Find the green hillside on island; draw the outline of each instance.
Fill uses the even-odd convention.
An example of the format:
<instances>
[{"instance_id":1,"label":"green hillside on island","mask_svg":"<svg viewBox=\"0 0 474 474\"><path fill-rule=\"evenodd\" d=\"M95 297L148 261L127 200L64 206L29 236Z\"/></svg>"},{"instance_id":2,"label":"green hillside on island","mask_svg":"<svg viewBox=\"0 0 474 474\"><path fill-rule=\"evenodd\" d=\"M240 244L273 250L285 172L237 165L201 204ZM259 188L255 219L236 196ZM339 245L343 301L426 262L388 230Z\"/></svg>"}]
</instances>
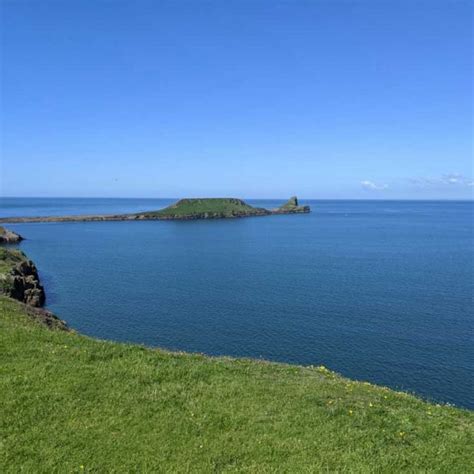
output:
<instances>
[{"instance_id":1,"label":"green hillside on island","mask_svg":"<svg viewBox=\"0 0 474 474\"><path fill-rule=\"evenodd\" d=\"M264 215L270 212L262 208L255 208L249 205L242 200L234 198L196 198L192 199L181 199L174 204L161 210L156 211L139 213L139 215L161 217L231 217L257 215Z\"/></svg>"},{"instance_id":2,"label":"green hillside on island","mask_svg":"<svg viewBox=\"0 0 474 474\"><path fill-rule=\"evenodd\" d=\"M298 201L296 197L291 197L285 204L278 208L271 210L263 208L251 206L241 199L233 198L202 198L182 199L164 209L156 211L139 213L138 216L146 218L195 219L218 218L244 217L249 216L260 216L276 214L297 213L306 213L310 211L309 206L299 206Z\"/></svg>"}]
</instances>

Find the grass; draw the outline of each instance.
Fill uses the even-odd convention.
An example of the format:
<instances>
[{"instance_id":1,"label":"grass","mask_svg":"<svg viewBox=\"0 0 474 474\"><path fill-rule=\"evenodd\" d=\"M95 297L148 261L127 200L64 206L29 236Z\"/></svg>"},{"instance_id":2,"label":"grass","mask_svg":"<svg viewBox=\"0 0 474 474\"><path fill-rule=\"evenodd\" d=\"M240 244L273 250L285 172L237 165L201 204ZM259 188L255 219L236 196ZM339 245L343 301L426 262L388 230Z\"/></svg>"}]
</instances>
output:
<instances>
[{"instance_id":1,"label":"grass","mask_svg":"<svg viewBox=\"0 0 474 474\"><path fill-rule=\"evenodd\" d=\"M398 472L402 470L461 473L474 472L474 413L452 407L429 404L412 396L368 384L347 380L321 367L309 368L273 363L167 352L138 346L97 340L74 333L48 329L26 316L24 306L3 296L0 300L0 463L3 472L287 472Z\"/></svg>"},{"instance_id":2,"label":"grass","mask_svg":"<svg viewBox=\"0 0 474 474\"><path fill-rule=\"evenodd\" d=\"M6 247L0 247L0 274L8 274L14 268L16 264L22 261L27 260L27 258L24 253L19 250L4 248Z\"/></svg>"},{"instance_id":3,"label":"grass","mask_svg":"<svg viewBox=\"0 0 474 474\"><path fill-rule=\"evenodd\" d=\"M297 197L293 196L283 205L282 206L281 205L279 209L294 209L299 207Z\"/></svg>"},{"instance_id":4,"label":"grass","mask_svg":"<svg viewBox=\"0 0 474 474\"><path fill-rule=\"evenodd\" d=\"M247 214L246 215L262 212L262 209L253 207L247 204L243 200L232 198L203 198L201 199L181 199L176 203L164 209L158 211L142 213L148 216L158 215L161 216L179 217L192 216L201 216L205 214L212 216L227 216Z\"/></svg>"}]
</instances>

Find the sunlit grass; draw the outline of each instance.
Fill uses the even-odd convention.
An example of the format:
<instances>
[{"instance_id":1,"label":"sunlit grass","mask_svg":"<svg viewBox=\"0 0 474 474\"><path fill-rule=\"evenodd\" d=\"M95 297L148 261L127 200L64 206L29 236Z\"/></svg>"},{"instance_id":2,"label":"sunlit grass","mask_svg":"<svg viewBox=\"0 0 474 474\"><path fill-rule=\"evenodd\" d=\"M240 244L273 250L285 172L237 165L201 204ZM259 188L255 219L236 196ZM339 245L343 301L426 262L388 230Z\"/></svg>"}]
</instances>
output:
<instances>
[{"instance_id":1,"label":"sunlit grass","mask_svg":"<svg viewBox=\"0 0 474 474\"><path fill-rule=\"evenodd\" d=\"M255 361L166 352L133 345L101 341L76 334L46 329L26 316L21 305L6 298L0 298L0 431L0 464L4 472L217 472L227 471L266 472L398 472L402 470L438 472L474 473L474 413L452 407L430 404L406 394L342 378L324 367L304 367Z\"/></svg>"}]
</instances>

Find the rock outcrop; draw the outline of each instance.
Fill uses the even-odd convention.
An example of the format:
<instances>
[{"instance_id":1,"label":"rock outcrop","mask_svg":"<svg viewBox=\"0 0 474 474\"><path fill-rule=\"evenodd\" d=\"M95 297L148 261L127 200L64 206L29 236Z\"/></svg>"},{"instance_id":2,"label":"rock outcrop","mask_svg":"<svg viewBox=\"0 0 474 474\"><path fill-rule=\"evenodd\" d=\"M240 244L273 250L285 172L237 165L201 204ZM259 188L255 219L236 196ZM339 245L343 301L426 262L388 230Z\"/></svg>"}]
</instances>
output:
<instances>
[{"instance_id":1,"label":"rock outcrop","mask_svg":"<svg viewBox=\"0 0 474 474\"><path fill-rule=\"evenodd\" d=\"M0 251L0 261L1 265L0 280L0 292L12 298L34 307L40 307L44 305L45 301L45 294L43 286L41 284L36 266L21 251L2 248Z\"/></svg>"},{"instance_id":2,"label":"rock outcrop","mask_svg":"<svg viewBox=\"0 0 474 474\"><path fill-rule=\"evenodd\" d=\"M5 228L0 226L0 243L12 244L13 243L18 243L23 240L23 237L16 233Z\"/></svg>"},{"instance_id":3,"label":"rock outcrop","mask_svg":"<svg viewBox=\"0 0 474 474\"><path fill-rule=\"evenodd\" d=\"M43 286L41 285L36 267L31 260L26 260L15 267L12 272L13 282L11 296L16 299L23 302L28 305L36 307L40 307L44 305L45 301L45 294Z\"/></svg>"},{"instance_id":4,"label":"rock outcrop","mask_svg":"<svg viewBox=\"0 0 474 474\"><path fill-rule=\"evenodd\" d=\"M299 206L297 197L296 196L292 196L284 205L279 208L292 208L297 207Z\"/></svg>"},{"instance_id":5,"label":"rock outcrop","mask_svg":"<svg viewBox=\"0 0 474 474\"><path fill-rule=\"evenodd\" d=\"M45 302L45 292L40 280L37 269L33 262L27 258L25 254L18 250L5 247L0 247L0 294L17 300L23 304L26 313L33 319L49 327L50 328L69 331L67 324L49 311L42 308Z\"/></svg>"},{"instance_id":6,"label":"rock outcrop","mask_svg":"<svg viewBox=\"0 0 474 474\"><path fill-rule=\"evenodd\" d=\"M303 206L299 205L298 198L295 196L293 196L283 205L273 211L273 214L282 214L305 213L310 213L310 207L306 205Z\"/></svg>"}]
</instances>

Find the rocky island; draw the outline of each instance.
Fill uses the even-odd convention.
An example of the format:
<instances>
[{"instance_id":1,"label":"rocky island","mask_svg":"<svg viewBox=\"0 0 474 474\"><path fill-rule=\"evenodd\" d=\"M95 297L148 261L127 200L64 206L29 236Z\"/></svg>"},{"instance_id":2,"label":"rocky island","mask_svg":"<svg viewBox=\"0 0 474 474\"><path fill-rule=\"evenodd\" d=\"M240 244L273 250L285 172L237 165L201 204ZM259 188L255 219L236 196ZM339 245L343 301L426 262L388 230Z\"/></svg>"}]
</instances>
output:
<instances>
[{"instance_id":1,"label":"rocky island","mask_svg":"<svg viewBox=\"0 0 474 474\"><path fill-rule=\"evenodd\" d=\"M309 213L311 208L306 205L300 205L296 196L292 197L283 205L275 209L268 209L251 206L241 199L233 198L194 198L182 199L170 206L160 210L128 214L106 215L59 216L31 217L12 217L0 218L0 222L19 223L50 222L77 222L110 221L151 220L182 220L207 219L232 218L286 214Z\"/></svg>"}]
</instances>

